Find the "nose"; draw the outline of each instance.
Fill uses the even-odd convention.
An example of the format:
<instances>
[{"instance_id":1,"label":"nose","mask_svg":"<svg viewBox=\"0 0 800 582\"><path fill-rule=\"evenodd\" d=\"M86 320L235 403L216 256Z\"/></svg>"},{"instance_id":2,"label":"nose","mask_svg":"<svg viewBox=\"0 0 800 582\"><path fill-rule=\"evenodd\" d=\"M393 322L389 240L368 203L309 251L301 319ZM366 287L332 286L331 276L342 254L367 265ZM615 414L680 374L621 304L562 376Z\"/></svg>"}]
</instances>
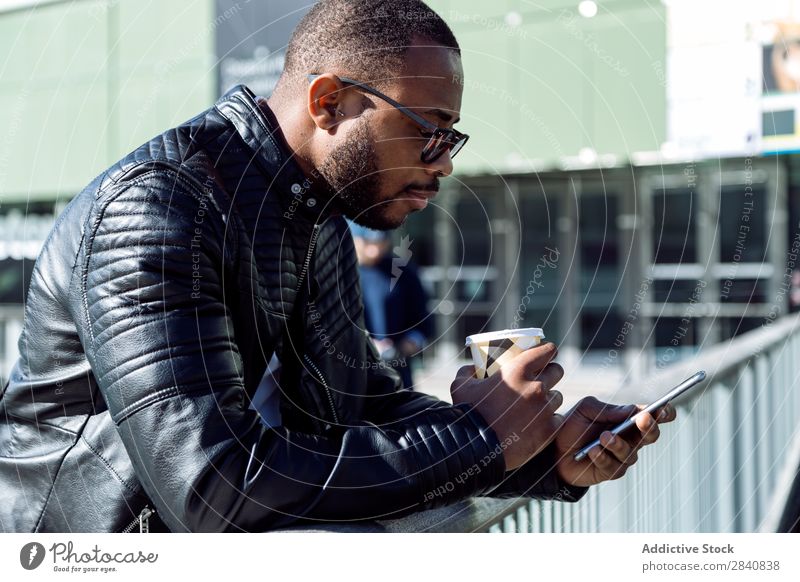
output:
<instances>
[{"instance_id":1,"label":"nose","mask_svg":"<svg viewBox=\"0 0 800 582\"><path fill-rule=\"evenodd\" d=\"M451 156L450 155L450 151L448 148L440 157L426 165L426 171L429 173L438 177L446 177L452 174L454 168Z\"/></svg>"}]
</instances>

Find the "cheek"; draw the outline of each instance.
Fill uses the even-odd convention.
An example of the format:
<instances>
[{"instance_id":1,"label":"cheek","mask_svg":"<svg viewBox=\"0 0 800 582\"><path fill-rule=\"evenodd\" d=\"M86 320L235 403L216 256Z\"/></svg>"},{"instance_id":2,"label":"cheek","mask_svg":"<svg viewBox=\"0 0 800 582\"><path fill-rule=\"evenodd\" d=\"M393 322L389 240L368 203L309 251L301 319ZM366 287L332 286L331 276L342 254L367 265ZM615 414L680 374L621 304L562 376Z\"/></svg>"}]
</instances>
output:
<instances>
[{"instance_id":1,"label":"cheek","mask_svg":"<svg viewBox=\"0 0 800 582\"><path fill-rule=\"evenodd\" d=\"M395 148L391 146L391 142L375 143L375 153L374 166L373 170L376 171L380 190L377 196L381 199L386 199L394 197L408 182L408 164L401 161Z\"/></svg>"},{"instance_id":2,"label":"cheek","mask_svg":"<svg viewBox=\"0 0 800 582\"><path fill-rule=\"evenodd\" d=\"M391 194L396 194L414 180L419 173L420 163L420 157L419 148L410 140L401 141L397 140L393 142L387 142L388 147L383 148L378 154L377 161L383 190L388 190Z\"/></svg>"},{"instance_id":3,"label":"cheek","mask_svg":"<svg viewBox=\"0 0 800 582\"><path fill-rule=\"evenodd\" d=\"M405 123L401 123L396 126L384 128L377 137L375 145L379 166L388 171L400 172L412 170L421 164L420 156L424 144L424 140L417 138Z\"/></svg>"}]
</instances>

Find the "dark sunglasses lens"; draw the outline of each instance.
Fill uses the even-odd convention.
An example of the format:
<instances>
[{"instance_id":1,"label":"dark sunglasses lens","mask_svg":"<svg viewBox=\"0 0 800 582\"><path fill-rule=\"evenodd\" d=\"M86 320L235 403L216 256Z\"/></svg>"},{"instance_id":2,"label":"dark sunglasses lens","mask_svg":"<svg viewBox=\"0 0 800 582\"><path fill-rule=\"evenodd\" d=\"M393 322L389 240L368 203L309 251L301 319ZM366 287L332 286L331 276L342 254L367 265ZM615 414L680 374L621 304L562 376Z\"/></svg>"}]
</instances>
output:
<instances>
[{"instance_id":1,"label":"dark sunglasses lens","mask_svg":"<svg viewBox=\"0 0 800 582\"><path fill-rule=\"evenodd\" d=\"M467 139L466 137L461 137L452 147L450 154L451 159L455 157L457 153L461 150L466 143Z\"/></svg>"},{"instance_id":2,"label":"dark sunglasses lens","mask_svg":"<svg viewBox=\"0 0 800 582\"><path fill-rule=\"evenodd\" d=\"M457 138L453 135L443 131L435 133L423 150L422 154L422 158L425 163L431 163L435 161L447 151L451 152L451 159L463 146L466 140Z\"/></svg>"},{"instance_id":3,"label":"dark sunglasses lens","mask_svg":"<svg viewBox=\"0 0 800 582\"><path fill-rule=\"evenodd\" d=\"M430 139L426 145L425 149L423 151L423 156L427 157L432 161L433 161L442 155L446 146L446 142L444 134L440 132L436 132Z\"/></svg>"}]
</instances>

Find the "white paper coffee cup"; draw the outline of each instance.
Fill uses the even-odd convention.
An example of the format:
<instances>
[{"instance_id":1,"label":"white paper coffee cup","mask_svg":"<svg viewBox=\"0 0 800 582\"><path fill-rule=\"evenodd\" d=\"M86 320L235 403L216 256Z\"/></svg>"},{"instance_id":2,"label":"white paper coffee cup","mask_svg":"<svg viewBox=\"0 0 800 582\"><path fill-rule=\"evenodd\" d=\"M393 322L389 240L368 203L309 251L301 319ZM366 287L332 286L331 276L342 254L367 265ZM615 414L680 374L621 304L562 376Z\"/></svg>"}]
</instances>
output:
<instances>
[{"instance_id":1,"label":"white paper coffee cup","mask_svg":"<svg viewBox=\"0 0 800 582\"><path fill-rule=\"evenodd\" d=\"M476 371L476 377L481 379L490 377L500 369L504 363L509 361L524 351L541 343L545 337L542 328L522 328L518 329L504 330L471 335L466 338L466 346L469 347Z\"/></svg>"}]
</instances>

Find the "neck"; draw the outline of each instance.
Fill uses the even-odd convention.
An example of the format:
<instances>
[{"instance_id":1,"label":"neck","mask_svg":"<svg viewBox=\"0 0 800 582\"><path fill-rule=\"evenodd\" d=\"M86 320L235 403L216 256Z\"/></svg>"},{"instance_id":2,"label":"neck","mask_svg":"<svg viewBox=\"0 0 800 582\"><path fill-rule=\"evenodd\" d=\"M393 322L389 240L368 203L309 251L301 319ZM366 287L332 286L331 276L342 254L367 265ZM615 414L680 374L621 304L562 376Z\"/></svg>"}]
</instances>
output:
<instances>
[{"instance_id":1,"label":"neck","mask_svg":"<svg viewBox=\"0 0 800 582\"><path fill-rule=\"evenodd\" d=\"M294 159L307 177L313 181L315 176L318 175L314 166L309 159L307 150L308 136L302 125L302 111L293 106L277 91L266 101L276 119L281 131Z\"/></svg>"},{"instance_id":2,"label":"neck","mask_svg":"<svg viewBox=\"0 0 800 582\"><path fill-rule=\"evenodd\" d=\"M304 122L308 119L306 112L293 101L285 98L281 91L277 90L267 101L267 104L274 115L290 153L306 177L312 185L313 189L326 197L331 197L330 187L311 160L309 144L310 144L311 131L304 126ZM339 208L331 208L332 213L339 213Z\"/></svg>"}]
</instances>

